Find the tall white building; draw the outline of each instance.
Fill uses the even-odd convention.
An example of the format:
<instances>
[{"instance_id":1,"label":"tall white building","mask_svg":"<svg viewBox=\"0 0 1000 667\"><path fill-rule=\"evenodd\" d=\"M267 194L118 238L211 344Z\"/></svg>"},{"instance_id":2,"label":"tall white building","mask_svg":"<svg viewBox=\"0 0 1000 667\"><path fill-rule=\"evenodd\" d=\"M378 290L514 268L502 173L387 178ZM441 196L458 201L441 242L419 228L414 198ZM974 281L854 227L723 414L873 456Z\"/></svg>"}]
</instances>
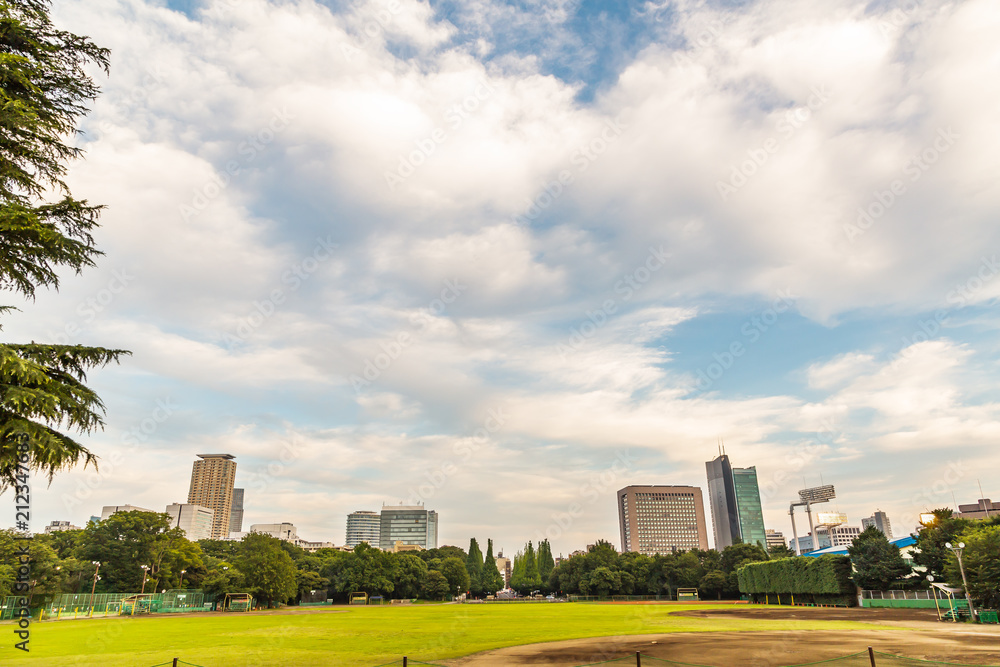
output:
<instances>
[{"instance_id":1,"label":"tall white building","mask_svg":"<svg viewBox=\"0 0 1000 667\"><path fill-rule=\"evenodd\" d=\"M356 511L348 515L347 520L345 545L352 548L363 542L367 543L371 546L378 548L380 544L380 532L381 518L378 513L371 511Z\"/></svg>"},{"instance_id":2,"label":"tall white building","mask_svg":"<svg viewBox=\"0 0 1000 667\"><path fill-rule=\"evenodd\" d=\"M183 531L188 540L195 541L211 538L214 515L213 510L198 505L174 503L166 507L166 512L171 518L171 527L178 527Z\"/></svg>"}]
</instances>

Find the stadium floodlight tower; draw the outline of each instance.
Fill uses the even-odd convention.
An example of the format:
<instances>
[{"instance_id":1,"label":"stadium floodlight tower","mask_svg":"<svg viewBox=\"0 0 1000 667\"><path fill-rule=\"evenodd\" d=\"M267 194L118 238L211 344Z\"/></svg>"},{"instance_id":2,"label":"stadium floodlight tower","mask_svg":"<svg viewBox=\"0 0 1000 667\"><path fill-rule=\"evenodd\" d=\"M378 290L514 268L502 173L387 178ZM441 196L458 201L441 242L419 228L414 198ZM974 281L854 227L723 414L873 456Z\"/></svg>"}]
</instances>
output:
<instances>
[{"instance_id":1,"label":"stadium floodlight tower","mask_svg":"<svg viewBox=\"0 0 1000 667\"><path fill-rule=\"evenodd\" d=\"M800 500L790 504L789 514L791 519L793 537L796 555L801 555L801 547L798 539L794 516L794 508L797 506L805 506L809 522L810 532L812 536L814 549L818 546L818 539L813 522L811 505L821 503L827 502L836 497L833 485L825 485L801 490L798 492Z\"/></svg>"}]
</instances>

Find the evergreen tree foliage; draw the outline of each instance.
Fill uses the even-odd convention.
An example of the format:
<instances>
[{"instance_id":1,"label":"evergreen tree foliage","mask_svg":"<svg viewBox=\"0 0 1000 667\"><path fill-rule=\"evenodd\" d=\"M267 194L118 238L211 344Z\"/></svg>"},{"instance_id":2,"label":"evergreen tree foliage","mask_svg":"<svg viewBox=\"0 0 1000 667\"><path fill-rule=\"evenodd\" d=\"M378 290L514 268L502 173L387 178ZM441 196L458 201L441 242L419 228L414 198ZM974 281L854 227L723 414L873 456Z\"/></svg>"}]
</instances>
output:
<instances>
[{"instance_id":1,"label":"evergreen tree foliage","mask_svg":"<svg viewBox=\"0 0 1000 667\"><path fill-rule=\"evenodd\" d=\"M481 596L485 589L483 580L484 568L483 556L475 536L470 541L470 545L468 555L466 561L466 566L470 580L470 585L469 589L474 596Z\"/></svg>"},{"instance_id":2,"label":"evergreen tree foliage","mask_svg":"<svg viewBox=\"0 0 1000 667\"><path fill-rule=\"evenodd\" d=\"M504 579L497 566L493 550L493 543L492 539L488 539L488 546L484 564L483 585L485 593L490 594L494 594L504 588Z\"/></svg>"},{"instance_id":3,"label":"evergreen tree foliage","mask_svg":"<svg viewBox=\"0 0 1000 667\"><path fill-rule=\"evenodd\" d=\"M537 561L540 581L546 585L555 566L554 558L553 558L550 545L547 539L540 541L538 548Z\"/></svg>"},{"instance_id":4,"label":"evergreen tree foliage","mask_svg":"<svg viewBox=\"0 0 1000 667\"><path fill-rule=\"evenodd\" d=\"M75 134L77 122L99 90L84 68L92 63L107 71L110 53L83 37L54 28L49 17L49 0L0 0L0 287L33 300L37 288L59 288L59 270L66 267L78 273L94 264L100 253L95 247L93 233L102 207L72 197L64 181L68 161L81 157L81 150L67 142ZM127 351L94 347L32 344L0 344L0 489L16 481L17 442L27 442L31 448L28 466L53 478L55 473L80 462L97 465L96 455L59 429L89 433L103 427L104 405L97 394L86 386L86 371L118 360ZM51 192L57 193L55 201L44 201ZM11 306L0 306L0 312L11 311Z\"/></svg>"},{"instance_id":5,"label":"evergreen tree foliage","mask_svg":"<svg viewBox=\"0 0 1000 667\"><path fill-rule=\"evenodd\" d=\"M248 533L241 542L236 564L243 576L243 582L256 600L269 607L285 603L297 595L297 571L293 558L281 547L281 540L268 535L257 533Z\"/></svg>"},{"instance_id":6,"label":"evergreen tree foliage","mask_svg":"<svg viewBox=\"0 0 1000 667\"><path fill-rule=\"evenodd\" d=\"M898 548L890 543L884 533L873 526L868 526L852 543L847 550L855 569L852 579L861 589L882 591L888 589L891 584L910 574L913 569L904 560Z\"/></svg>"}]
</instances>

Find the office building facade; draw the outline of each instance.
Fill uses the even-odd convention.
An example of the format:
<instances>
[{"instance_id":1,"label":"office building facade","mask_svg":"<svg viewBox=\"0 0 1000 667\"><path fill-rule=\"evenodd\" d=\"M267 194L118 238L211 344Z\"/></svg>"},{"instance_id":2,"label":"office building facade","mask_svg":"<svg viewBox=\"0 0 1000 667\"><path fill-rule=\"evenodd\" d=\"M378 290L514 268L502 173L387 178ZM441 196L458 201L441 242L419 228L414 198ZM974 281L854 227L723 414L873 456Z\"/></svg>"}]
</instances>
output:
<instances>
[{"instance_id":1,"label":"office building facade","mask_svg":"<svg viewBox=\"0 0 1000 667\"><path fill-rule=\"evenodd\" d=\"M355 511L347 516L346 535L345 546L352 548L363 542L377 548L380 546L381 517L378 513L371 511Z\"/></svg>"},{"instance_id":2,"label":"office building facade","mask_svg":"<svg viewBox=\"0 0 1000 667\"><path fill-rule=\"evenodd\" d=\"M747 468L733 468L733 477L736 502L742 541L747 544L757 544L766 548L766 532L764 524L757 474L755 466Z\"/></svg>"},{"instance_id":3,"label":"office building facade","mask_svg":"<svg viewBox=\"0 0 1000 667\"><path fill-rule=\"evenodd\" d=\"M394 506L382 506L380 517L379 548L387 552L395 548L397 542L409 545L416 545L426 549L437 548L438 538L438 514L432 510L427 510L423 505L409 506L402 505Z\"/></svg>"},{"instance_id":4,"label":"office building facade","mask_svg":"<svg viewBox=\"0 0 1000 667\"><path fill-rule=\"evenodd\" d=\"M203 539L211 539L214 512L211 509L191 504L184 504L174 503L166 507L166 512L171 518L171 527L183 530L187 539L191 541L197 541Z\"/></svg>"},{"instance_id":5,"label":"office building facade","mask_svg":"<svg viewBox=\"0 0 1000 667\"><path fill-rule=\"evenodd\" d=\"M880 511L876 511L872 517L864 518L862 520L862 529L866 529L871 526L873 526L885 534L886 538L890 540L893 539L893 536L890 522L885 512Z\"/></svg>"},{"instance_id":6,"label":"office building facade","mask_svg":"<svg viewBox=\"0 0 1000 667\"><path fill-rule=\"evenodd\" d=\"M758 544L766 548L766 534L759 491L756 468L732 468L728 455L721 453L717 458L705 463L708 481L709 503L712 519L715 548L720 551L727 547L739 542L751 544Z\"/></svg>"},{"instance_id":7,"label":"office building facade","mask_svg":"<svg viewBox=\"0 0 1000 667\"><path fill-rule=\"evenodd\" d=\"M229 533L239 533L243 531L244 505L245 489L241 488L234 488L233 490L229 526Z\"/></svg>"},{"instance_id":8,"label":"office building facade","mask_svg":"<svg viewBox=\"0 0 1000 667\"><path fill-rule=\"evenodd\" d=\"M721 453L717 458L706 463L710 512L712 519L714 541L716 550L721 551L725 548L734 544L741 539L738 510L736 504L735 484L733 478L733 471L728 456Z\"/></svg>"},{"instance_id":9,"label":"office building facade","mask_svg":"<svg viewBox=\"0 0 1000 667\"><path fill-rule=\"evenodd\" d=\"M662 554L697 548L708 550L708 540L702 492L699 487L685 486L651 485L626 487L616 492L623 552L636 552L648 555Z\"/></svg>"},{"instance_id":10,"label":"office building facade","mask_svg":"<svg viewBox=\"0 0 1000 667\"><path fill-rule=\"evenodd\" d=\"M206 454L197 456L201 459L193 463L188 499L188 503L213 510L211 539L226 539L230 531L230 522L236 466L235 457L229 454Z\"/></svg>"},{"instance_id":11,"label":"office building facade","mask_svg":"<svg viewBox=\"0 0 1000 667\"><path fill-rule=\"evenodd\" d=\"M51 521L49 525L44 528L44 534L49 534L74 530L80 530L81 528L72 524L68 521Z\"/></svg>"}]
</instances>

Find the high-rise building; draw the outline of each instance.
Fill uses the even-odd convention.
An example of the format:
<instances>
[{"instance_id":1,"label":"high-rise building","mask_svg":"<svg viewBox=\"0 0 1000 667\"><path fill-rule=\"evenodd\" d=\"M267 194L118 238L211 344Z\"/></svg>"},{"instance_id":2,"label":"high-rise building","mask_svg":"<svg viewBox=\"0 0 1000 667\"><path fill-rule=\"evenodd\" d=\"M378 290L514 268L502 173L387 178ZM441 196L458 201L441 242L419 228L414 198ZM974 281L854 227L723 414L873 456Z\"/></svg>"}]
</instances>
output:
<instances>
[{"instance_id":1,"label":"high-rise building","mask_svg":"<svg viewBox=\"0 0 1000 667\"><path fill-rule=\"evenodd\" d=\"M183 530L188 540L193 541L210 538L212 529L214 514L212 510L198 505L174 503L166 507L166 512L171 518L171 527L178 527Z\"/></svg>"},{"instance_id":2,"label":"high-rise building","mask_svg":"<svg viewBox=\"0 0 1000 667\"><path fill-rule=\"evenodd\" d=\"M747 544L758 544L762 546L766 546L766 534L760 497L757 475L755 465L748 468L733 468L733 478L735 490L736 502L742 541Z\"/></svg>"},{"instance_id":3,"label":"high-rise building","mask_svg":"<svg viewBox=\"0 0 1000 667\"><path fill-rule=\"evenodd\" d=\"M728 456L723 453L715 459L706 463L710 511L712 518L715 547L720 552L725 548L734 544L741 539L739 519L732 468Z\"/></svg>"},{"instance_id":4,"label":"high-rise building","mask_svg":"<svg viewBox=\"0 0 1000 667\"><path fill-rule=\"evenodd\" d=\"M229 528L229 533L239 533L243 531L244 503L244 499L245 489L241 488L234 488L233 491L231 509L230 513Z\"/></svg>"},{"instance_id":5,"label":"high-rise building","mask_svg":"<svg viewBox=\"0 0 1000 667\"><path fill-rule=\"evenodd\" d=\"M890 521L889 520L886 513L879 510L875 512L872 517L864 518L862 520L862 528L865 529L872 526L883 532L887 539L891 540L893 538Z\"/></svg>"},{"instance_id":6,"label":"high-rise building","mask_svg":"<svg viewBox=\"0 0 1000 667\"><path fill-rule=\"evenodd\" d=\"M622 552L636 552L647 555L663 554L681 550L699 549L708 550L708 540L701 488L690 486L649 485L645 486L629 486L617 491L617 501L620 523Z\"/></svg>"},{"instance_id":7,"label":"high-rise building","mask_svg":"<svg viewBox=\"0 0 1000 667\"><path fill-rule=\"evenodd\" d=\"M438 514L432 510L427 510L423 505L409 506L401 505L397 506L383 505L380 517L379 548L387 552L394 548L397 542L404 544L417 545L427 549L437 548L438 532Z\"/></svg>"},{"instance_id":8,"label":"high-rise building","mask_svg":"<svg viewBox=\"0 0 1000 667\"><path fill-rule=\"evenodd\" d=\"M188 499L188 503L213 510L211 539L224 539L228 537L233 495L233 487L237 465L234 456L227 454L199 454L200 460L194 462L192 472Z\"/></svg>"},{"instance_id":9,"label":"high-rise building","mask_svg":"<svg viewBox=\"0 0 1000 667\"><path fill-rule=\"evenodd\" d=\"M345 545L352 548L365 541L370 546L378 548L380 544L380 532L381 518L379 514L372 511L356 511L348 515L347 520Z\"/></svg>"},{"instance_id":10,"label":"high-rise building","mask_svg":"<svg viewBox=\"0 0 1000 667\"><path fill-rule=\"evenodd\" d=\"M715 548L719 551L740 541L750 544L756 543L766 547L766 535L756 470L754 466L747 468L732 468L728 455L721 453L715 460L706 463L709 491L709 501L712 517Z\"/></svg>"}]
</instances>

